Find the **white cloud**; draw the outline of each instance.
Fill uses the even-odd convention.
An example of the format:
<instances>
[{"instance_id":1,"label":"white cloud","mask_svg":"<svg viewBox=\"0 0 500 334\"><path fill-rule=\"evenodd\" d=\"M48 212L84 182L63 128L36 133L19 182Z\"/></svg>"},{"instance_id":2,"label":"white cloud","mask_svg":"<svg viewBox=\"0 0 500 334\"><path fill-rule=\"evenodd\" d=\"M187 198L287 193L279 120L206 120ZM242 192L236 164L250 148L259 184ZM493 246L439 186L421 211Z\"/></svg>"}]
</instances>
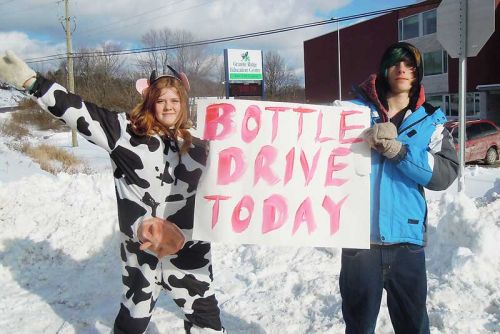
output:
<instances>
[{"instance_id":1,"label":"white cloud","mask_svg":"<svg viewBox=\"0 0 500 334\"><path fill-rule=\"evenodd\" d=\"M352 0L312 0L308 1L296 0L271 1L259 0L248 2L233 0L173 0L158 2L142 0L110 0L103 2L90 2L82 0L72 0L70 4L70 15L75 18L76 26L73 41L73 48L95 47L105 41L114 40L125 46L140 46L140 37L149 30L166 28L187 30L193 33L198 40L217 38L297 25L323 20L317 13L327 13L348 4ZM60 19L64 12L64 4L54 1L36 0L30 5L28 0L20 0L0 6L0 10L13 13L4 17L0 23L0 37L3 42L0 49L12 48L25 57L35 57L54 54L65 50L64 32L61 26ZM209 46L218 52L225 48L248 48L279 51L289 62L289 67L296 68L303 68L303 41L333 30L332 25L318 27L213 45Z\"/></svg>"},{"instance_id":2,"label":"white cloud","mask_svg":"<svg viewBox=\"0 0 500 334\"><path fill-rule=\"evenodd\" d=\"M26 33L20 32L0 32L0 40L2 40L2 44L0 44L0 50L2 53L9 49L12 50L22 57L37 57L49 54L64 52L65 48L65 44L61 43L55 44L30 38Z\"/></svg>"},{"instance_id":3,"label":"white cloud","mask_svg":"<svg viewBox=\"0 0 500 334\"><path fill-rule=\"evenodd\" d=\"M62 43L53 43L32 39L25 33L21 32L0 32L0 39L2 42L0 45L0 55L3 56L6 50L12 50L20 57L24 59L34 58L49 55L64 53L66 48L66 45ZM53 61L49 62L30 64L30 66L37 71L45 72L45 71L54 69L59 66L60 61Z\"/></svg>"}]
</instances>

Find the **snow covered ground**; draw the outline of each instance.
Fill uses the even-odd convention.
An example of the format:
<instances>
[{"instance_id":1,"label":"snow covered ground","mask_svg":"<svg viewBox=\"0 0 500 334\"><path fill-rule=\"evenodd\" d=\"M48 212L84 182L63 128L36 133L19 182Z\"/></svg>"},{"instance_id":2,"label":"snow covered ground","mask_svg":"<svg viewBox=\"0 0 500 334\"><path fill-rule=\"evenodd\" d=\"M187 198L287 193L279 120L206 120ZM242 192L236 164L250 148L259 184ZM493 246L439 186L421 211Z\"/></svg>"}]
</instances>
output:
<instances>
[{"instance_id":1,"label":"snow covered ground","mask_svg":"<svg viewBox=\"0 0 500 334\"><path fill-rule=\"evenodd\" d=\"M17 106L19 100L25 98L25 96L21 93L15 90L8 90L0 89L0 108L7 107Z\"/></svg>"},{"instance_id":2,"label":"snow covered ground","mask_svg":"<svg viewBox=\"0 0 500 334\"><path fill-rule=\"evenodd\" d=\"M121 279L115 194L110 166L105 152L79 138L80 147L70 148L70 133L39 133L31 141L48 143L65 148L83 158L94 171L90 174L69 175L62 173L55 176L40 170L37 164L6 146L7 138L0 137L0 303L0 333L109 333L119 306ZM457 195L455 185L446 192L429 194L429 245L426 249L429 281L428 308L433 333L500 333L500 168L467 167L466 195ZM340 333L344 331L338 282L341 250L322 248L265 247L260 246L213 244L215 284L225 326L230 333ZM182 333L182 322L174 303L162 295L155 311L148 333ZM377 333L393 333L384 299L377 326Z\"/></svg>"}]
</instances>

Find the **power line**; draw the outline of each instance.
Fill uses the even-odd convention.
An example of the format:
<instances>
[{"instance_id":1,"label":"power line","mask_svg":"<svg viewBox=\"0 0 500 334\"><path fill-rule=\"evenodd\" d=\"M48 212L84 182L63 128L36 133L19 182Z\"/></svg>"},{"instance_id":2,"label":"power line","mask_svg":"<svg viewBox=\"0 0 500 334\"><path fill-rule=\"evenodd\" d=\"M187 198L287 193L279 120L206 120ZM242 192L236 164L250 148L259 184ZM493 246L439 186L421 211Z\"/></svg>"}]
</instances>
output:
<instances>
[{"instance_id":1,"label":"power line","mask_svg":"<svg viewBox=\"0 0 500 334\"><path fill-rule=\"evenodd\" d=\"M60 0L55 1L53 0L51 1L50 1L42 3L35 5L30 6L26 8L16 9L18 10L13 10L3 13L10 16L10 15L22 12L28 12L39 9L39 8L44 7L48 5L52 5L58 3ZM10 2L3 2L5 3L0 3L0 5L6 4Z\"/></svg>"},{"instance_id":2,"label":"power line","mask_svg":"<svg viewBox=\"0 0 500 334\"><path fill-rule=\"evenodd\" d=\"M182 1L183 0L174 0L171 2L166 4L166 5L158 7L154 9L134 15L120 19L117 21L111 22L103 25L97 26L87 30L82 31L83 34L87 36L87 33L90 33L90 36L94 31L98 31L101 32L100 28L111 26L118 24L123 24L125 20L126 21L149 14L149 13L156 12L167 7L174 5ZM110 30L105 30L108 31Z\"/></svg>"},{"instance_id":3,"label":"power line","mask_svg":"<svg viewBox=\"0 0 500 334\"><path fill-rule=\"evenodd\" d=\"M250 33L211 39L154 47L139 48L111 51L102 51L86 52L72 53L72 58L94 57L98 57L116 55L118 56L168 50L219 43L242 39L257 37L307 28L356 19L372 16L385 14L397 10L419 7L420 6L438 3L438 1L396 7L347 16L298 25ZM41 57L26 59L26 63L36 63L63 59L67 56L63 53Z\"/></svg>"},{"instance_id":4,"label":"power line","mask_svg":"<svg viewBox=\"0 0 500 334\"><path fill-rule=\"evenodd\" d=\"M8 1L0 2L0 6L3 5L7 4L16 0L6 0Z\"/></svg>"},{"instance_id":5,"label":"power line","mask_svg":"<svg viewBox=\"0 0 500 334\"><path fill-rule=\"evenodd\" d=\"M88 37L94 35L98 33L108 32L120 28L120 29L136 25L138 23L131 23L129 24L121 25L118 27L116 27L104 30L100 30L93 32L88 33L82 35ZM171 12L168 14L170 15L186 11L195 8L203 6L214 1L219 1L217 0L210 0L199 4L186 8ZM148 18L148 22L150 22L156 20L160 18L164 18L166 16L164 15L159 15L159 16Z\"/></svg>"}]
</instances>

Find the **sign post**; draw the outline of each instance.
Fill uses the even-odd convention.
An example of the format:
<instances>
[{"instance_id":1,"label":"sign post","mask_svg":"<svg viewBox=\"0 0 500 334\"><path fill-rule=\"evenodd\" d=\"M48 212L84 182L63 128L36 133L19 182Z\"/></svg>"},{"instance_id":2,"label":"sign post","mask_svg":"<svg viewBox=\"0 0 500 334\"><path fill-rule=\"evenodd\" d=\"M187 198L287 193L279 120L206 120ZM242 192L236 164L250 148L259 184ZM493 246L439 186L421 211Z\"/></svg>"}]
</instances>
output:
<instances>
[{"instance_id":1,"label":"sign post","mask_svg":"<svg viewBox=\"0 0 500 334\"><path fill-rule=\"evenodd\" d=\"M467 57L472 57L476 56L495 30L495 0L443 0L437 9L437 37L439 41L452 58L459 58L459 161L460 165L459 174L458 191L461 192L465 190L464 176L465 156L465 125L466 113L465 106L467 86L466 81L467 74L466 69L466 65Z\"/></svg>"}]
</instances>

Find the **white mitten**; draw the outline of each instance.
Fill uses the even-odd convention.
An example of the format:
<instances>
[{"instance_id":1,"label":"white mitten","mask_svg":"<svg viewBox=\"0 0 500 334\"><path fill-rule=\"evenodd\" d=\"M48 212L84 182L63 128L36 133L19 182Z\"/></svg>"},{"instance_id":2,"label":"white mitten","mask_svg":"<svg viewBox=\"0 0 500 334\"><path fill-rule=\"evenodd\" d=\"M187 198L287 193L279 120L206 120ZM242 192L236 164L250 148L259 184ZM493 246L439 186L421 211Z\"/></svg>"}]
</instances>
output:
<instances>
[{"instance_id":1,"label":"white mitten","mask_svg":"<svg viewBox=\"0 0 500 334\"><path fill-rule=\"evenodd\" d=\"M0 57L0 80L5 82L21 90L28 88L28 83L32 83L33 80L29 80L36 77L36 72L34 71L22 60L11 50L7 50L4 57Z\"/></svg>"}]
</instances>

